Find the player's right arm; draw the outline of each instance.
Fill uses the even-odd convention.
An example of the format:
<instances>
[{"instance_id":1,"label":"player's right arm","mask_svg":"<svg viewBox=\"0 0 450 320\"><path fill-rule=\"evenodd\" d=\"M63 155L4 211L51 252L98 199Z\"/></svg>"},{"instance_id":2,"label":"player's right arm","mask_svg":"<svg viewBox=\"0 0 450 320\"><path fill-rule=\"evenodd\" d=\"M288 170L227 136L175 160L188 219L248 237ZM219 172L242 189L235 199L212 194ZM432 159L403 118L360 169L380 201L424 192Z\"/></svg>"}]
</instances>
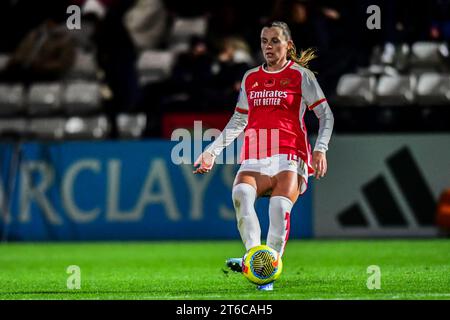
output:
<instances>
[{"instance_id":1,"label":"player's right arm","mask_svg":"<svg viewBox=\"0 0 450 320\"><path fill-rule=\"evenodd\" d=\"M238 102L234 113L221 133L205 150L197 159L194 164L194 167L198 167L193 173L195 174L200 173L202 174L208 172L212 169L215 160L218 155L241 134L247 125L248 121L248 106L247 95L245 91L245 76L242 82Z\"/></svg>"}]
</instances>

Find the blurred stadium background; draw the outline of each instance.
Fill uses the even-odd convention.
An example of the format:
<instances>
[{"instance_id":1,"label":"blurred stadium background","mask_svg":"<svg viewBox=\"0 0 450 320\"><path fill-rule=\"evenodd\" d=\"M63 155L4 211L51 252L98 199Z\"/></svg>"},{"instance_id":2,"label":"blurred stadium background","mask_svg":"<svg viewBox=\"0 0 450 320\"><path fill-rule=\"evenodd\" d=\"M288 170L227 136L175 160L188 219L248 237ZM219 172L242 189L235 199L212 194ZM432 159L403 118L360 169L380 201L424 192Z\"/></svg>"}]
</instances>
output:
<instances>
[{"instance_id":1,"label":"blurred stadium background","mask_svg":"<svg viewBox=\"0 0 450 320\"><path fill-rule=\"evenodd\" d=\"M207 177L192 176L192 165L176 165L171 160L172 149L177 142L170 141L172 132L181 127L194 133L194 121L202 121L202 130L213 128L222 129L233 112L242 76L247 69L262 63L259 47L259 32L266 22L274 19L286 21L290 25L296 46L301 49L317 47L319 57L311 65L329 101L335 116L335 129L328 154L329 173L321 182L311 181L309 189L293 209L291 238L295 249L295 239L354 238L425 238L424 253L435 246L438 237L448 236L450 225L450 0L432 0L412 5L407 1L262 0L257 3L231 0L183 2L168 0L54 0L2 0L0 6L0 233L4 245L0 248L3 270L17 269L18 261L11 252L52 254L43 247L17 247L19 242L141 240L210 240L234 240L231 248L240 248L231 199L231 187L238 165L218 165ZM381 10L381 29L369 30L366 25L369 5L378 5ZM81 30L68 30L66 23L71 14L66 11L71 4L81 7ZM431 254L439 267L448 267L449 241L440 239L441 251ZM267 201L262 199L257 206L263 230L268 226ZM305 120L310 133L316 132L319 126L314 114L308 113ZM447 275L440 293L450 283ZM17 283L7 285L14 291Z\"/></svg>"}]
</instances>

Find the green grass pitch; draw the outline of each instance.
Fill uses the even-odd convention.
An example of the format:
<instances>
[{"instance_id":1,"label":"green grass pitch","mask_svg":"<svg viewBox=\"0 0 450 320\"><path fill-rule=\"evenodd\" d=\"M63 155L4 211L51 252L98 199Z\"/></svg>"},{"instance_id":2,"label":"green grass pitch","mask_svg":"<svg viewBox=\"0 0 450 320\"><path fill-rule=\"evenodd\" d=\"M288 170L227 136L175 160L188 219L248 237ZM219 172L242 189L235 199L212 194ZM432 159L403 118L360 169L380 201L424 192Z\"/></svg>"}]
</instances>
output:
<instances>
[{"instance_id":1,"label":"green grass pitch","mask_svg":"<svg viewBox=\"0 0 450 320\"><path fill-rule=\"evenodd\" d=\"M0 245L0 299L185 299L189 300L212 299L238 300L256 299L261 300L298 299L450 299L450 240L315 240L289 241L283 261L284 269L272 292L260 292L240 274L223 274L222 269L225 258L243 254L242 244L238 241L158 242L63 243L14 243ZM78 265L81 270L81 290L68 290L66 284L69 274L65 272L69 265ZM371 265L378 265L381 270L381 289L369 290L366 285L368 277L367 268Z\"/></svg>"}]
</instances>

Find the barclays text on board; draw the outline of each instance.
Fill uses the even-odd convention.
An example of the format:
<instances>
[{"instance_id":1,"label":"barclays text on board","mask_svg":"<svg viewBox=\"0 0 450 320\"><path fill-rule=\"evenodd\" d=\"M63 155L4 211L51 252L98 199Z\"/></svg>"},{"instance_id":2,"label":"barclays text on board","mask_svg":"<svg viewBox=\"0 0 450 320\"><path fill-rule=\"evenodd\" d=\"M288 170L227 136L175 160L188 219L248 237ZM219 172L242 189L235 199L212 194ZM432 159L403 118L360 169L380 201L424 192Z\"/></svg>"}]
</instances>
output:
<instances>
[{"instance_id":1,"label":"barclays text on board","mask_svg":"<svg viewBox=\"0 0 450 320\"><path fill-rule=\"evenodd\" d=\"M0 144L1 165L0 180L1 225L8 238L14 240L88 240L195 239L222 238L239 239L231 197L231 188L238 165L218 165L208 175L198 176L192 175L192 165L176 165L171 162L171 152L175 143L165 141L137 141L133 142L99 142L29 143L22 145L17 171L12 161L14 145ZM292 231L292 237L311 237L311 197L308 192L298 206L297 228ZM263 229L268 226L267 201L262 200L257 205Z\"/></svg>"}]
</instances>

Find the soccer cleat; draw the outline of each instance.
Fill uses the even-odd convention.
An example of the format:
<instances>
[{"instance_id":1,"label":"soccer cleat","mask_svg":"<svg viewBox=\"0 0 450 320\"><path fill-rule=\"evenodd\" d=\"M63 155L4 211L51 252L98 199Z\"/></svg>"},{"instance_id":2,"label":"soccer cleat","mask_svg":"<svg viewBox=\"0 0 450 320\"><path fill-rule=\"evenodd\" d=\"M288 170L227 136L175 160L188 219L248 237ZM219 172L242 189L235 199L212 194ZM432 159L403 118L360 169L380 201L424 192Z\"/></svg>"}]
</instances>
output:
<instances>
[{"instance_id":1,"label":"soccer cleat","mask_svg":"<svg viewBox=\"0 0 450 320\"><path fill-rule=\"evenodd\" d=\"M242 273L242 258L230 258L226 260L226 265L231 271L236 272Z\"/></svg>"},{"instance_id":2,"label":"soccer cleat","mask_svg":"<svg viewBox=\"0 0 450 320\"><path fill-rule=\"evenodd\" d=\"M257 290L264 291L273 291L273 286L274 282L271 282L263 285L259 285L257 286Z\"/></svg>"}]
</instances>

